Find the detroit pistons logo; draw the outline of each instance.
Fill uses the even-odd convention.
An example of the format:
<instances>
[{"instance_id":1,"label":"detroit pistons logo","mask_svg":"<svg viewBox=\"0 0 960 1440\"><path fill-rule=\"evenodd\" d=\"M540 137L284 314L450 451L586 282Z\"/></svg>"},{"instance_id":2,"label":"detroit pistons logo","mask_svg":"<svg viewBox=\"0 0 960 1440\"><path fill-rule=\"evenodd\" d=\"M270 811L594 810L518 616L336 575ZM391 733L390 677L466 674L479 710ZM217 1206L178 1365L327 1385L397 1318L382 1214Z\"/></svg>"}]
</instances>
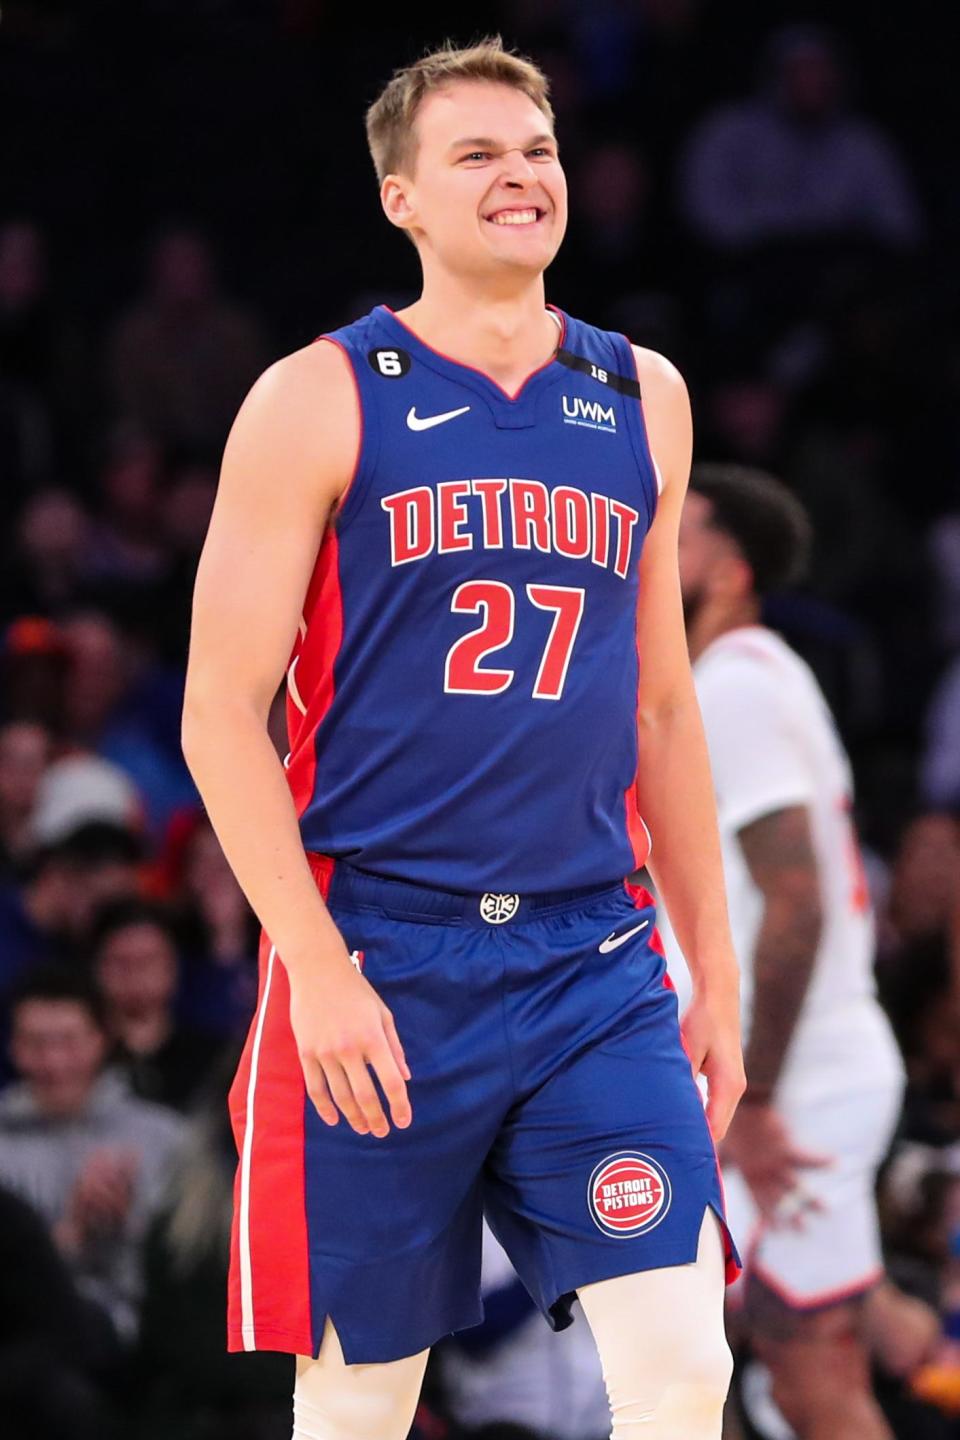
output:
<instances>
[{"instance_id":1,"label":"detroit pistons logo","mask_svg":"<svg viewBox=\"0 0 960 1440\"><path fill-rule=\"evenodd\" d=\"M670 1207L672 1195L671 1185L665 1170L649 1156L636 1152L620 1152L606 1158L597 1165L591 1175L588 1187L588 1205L592 1219L604 1234L630 1238L650 1231L664 1219Z\"/></svg>"}]
</instances>

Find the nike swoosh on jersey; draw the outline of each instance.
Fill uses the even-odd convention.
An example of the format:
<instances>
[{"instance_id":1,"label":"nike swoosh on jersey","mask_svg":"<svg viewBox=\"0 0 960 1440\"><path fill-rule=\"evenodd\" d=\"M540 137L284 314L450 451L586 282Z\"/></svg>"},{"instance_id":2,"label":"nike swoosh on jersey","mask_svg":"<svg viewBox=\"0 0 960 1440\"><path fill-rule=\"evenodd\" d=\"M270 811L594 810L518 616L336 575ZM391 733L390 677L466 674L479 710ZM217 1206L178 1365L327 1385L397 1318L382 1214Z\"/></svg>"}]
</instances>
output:
<instances>
[{"instance_id":1,"label":"nike swoosh on jersey","mask_svg":"<svg viewBox=\"0 0 960 1440\"><path fill-rule=\"evenodd\" d=\"M443 423L465 413L470 410L471 406L465 406L452 411L428 417L416 417L415 409L412 405L406 417L406 423L411 430L422 431Z\"/></svg>"},{"instance_id":2,"label":"nike swoosh on jersey","mask_svg":"<svg viewBox=\"0 0 960 1440\"><path fill-rule=\"evenodd\" d=\"M608 953L618 948L633 936L645 928L650 922L645 920L629 930L618 935L609 935L598 947L600 953Z\"/></svg>"}]
</instances>

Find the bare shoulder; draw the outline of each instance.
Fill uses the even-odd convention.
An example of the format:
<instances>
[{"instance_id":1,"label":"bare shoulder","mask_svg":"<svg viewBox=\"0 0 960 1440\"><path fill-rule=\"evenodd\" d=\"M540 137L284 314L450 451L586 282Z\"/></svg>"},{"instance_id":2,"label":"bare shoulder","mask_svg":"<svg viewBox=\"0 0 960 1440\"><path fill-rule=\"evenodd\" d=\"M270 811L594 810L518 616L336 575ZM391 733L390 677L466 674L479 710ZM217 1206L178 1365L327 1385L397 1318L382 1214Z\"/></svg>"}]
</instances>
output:
<instances>
[{"instance_id":1,"label":"bare shoulder","mask_svg":"<svg viewBox=\"0 0 960 1440\"><path fill-rule=\"evenodd\" d=\"M645 399L654 396L672 397L677 401L687 398L687 386L681 373L674 363L657 351L634 344L631 347L635 357L641 391Z\"/></svg>"},{"instance_id":2,"label":"bare shoulder","mask_svg":"<svg viewBox=\"0 0 960 1440\"><path fill-rule=\"evenodd\" d=\"M348 358L331 342L313 344L276 360L255 380L236 415L224 450L216 499L196 574L186 692L194 709L201 697L228 694L249 697L266 715L288 660L307 589L330 518L354 474L361 432L357 392Z\"/></svg>"},{"instance_id":3,"label":"bare shoulder","mask_svg":"<svg viewBox=\"0 0 960 1440\"><path fill-rule=\"evenodd\" d=\"M318 487L318 498L332 504L347 486L352 475L359 442L360 418L356 384L349 361L340 347L329 341L316 342L283 356L263 371L249 390L235 418L224 453L224 478L236 468L234 461L249 462L262 473L264 464L274 475L281 469L291 483L314 481ZM241 462L240 471L247 471L249 464Z\"/></svg>"},{"instance_id":4,"label":"bare shoulder","mask_svg":"<svg viewBox=\"0 0 960 1440\"><path fill-rule=\"evenodd\" d=\"M692 455L692 419L688 390L682 374L674 364L659 352L637 345L632 345L637 371L650 447L664 478L665 487L672 486L675 492L686 487Z\"/></svg>"}]
</instances>

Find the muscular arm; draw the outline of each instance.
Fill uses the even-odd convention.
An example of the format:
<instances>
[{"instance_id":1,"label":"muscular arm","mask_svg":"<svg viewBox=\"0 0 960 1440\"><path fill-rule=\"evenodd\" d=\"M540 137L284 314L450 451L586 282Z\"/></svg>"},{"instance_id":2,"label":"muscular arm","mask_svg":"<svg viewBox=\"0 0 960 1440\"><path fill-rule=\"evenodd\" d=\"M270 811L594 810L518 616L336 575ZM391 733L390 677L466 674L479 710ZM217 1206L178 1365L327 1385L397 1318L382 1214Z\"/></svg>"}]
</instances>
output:
<instances>
[{"instance_id":1,"label":"muscular arm","mask_svg":"<svg viewBox=\"0 0 960 1440\"><path fill-rule=\"evenodd\" d=\"M808 811L803 805L776 810L743 827L737 835L750 874L763 896L764 910L753 957L754 987L751 1030L745 1057L749 1097L764 1101L774 1092L812 973L822 927L822 909L816 858L813 848Z\"/></svg>"},{"instance_id":2,"label":"muscular arm","mask_svg":"<svg viewBox=\"0 0 960 1440\"><path fill-rule=\"evenodd\" d=\"M409 1125L411 1116L404 1080L410 1076L390 1011L350 963L347 947L314 882L302 843L294 801L266 726L269 710L290 657L306 593L324 531L354 472L361 425L353 377L341 352L326 341L287 356L260 376L238 413L226 445L216 503L198 569L194 598L182 733L183 751L228 861L290 978L290 1021L308 1094L325 1123L337 1124L341 1112L357 1132L385 1136L389 1128L367 1065L379 1076L395 1124Z\"/></svg>"},{"instance_id":3,"label":"muscular arm","mask_svg":"<svg viewBox=\"0 0 960 1440\"><path fill-rule=\"evenodd\" d=\"M638 806L651 831L653 846L648 866L668 911L694 982L694 997L682 1020L683 1037L694 1073L702 1071L709 1085L708 1120L715 1139L722 1140L744 1086L739 1020L739 972L729 931L714 793L706 743L688 656L678 573L678 531L692 455L692 424L685 384L672 364L651 352L635 348L649 441L664 479L663 492L641 556L637 633L641 667L638 701Z\"/></svg>"},{"instance_id":4,"label":"muscular arm","mask_svg":"<svg viewBox=\"0 0 960 1440\"><path fill-rule=\"evenodd\" d=\"M182 749L228 863L289 971L315 961L319 943L330 953L347 955L310 872L301 841L293 799L267 729L267 717L290 656L306 590L329 516L352 473L359 427L353 383L344 356L329 343L319 343L285 357L260 375L239 410L226 443L215 505L196 576L182 730Z\"/></svg>"},{"instance_id":5,"label":"muscular arm","mask_svg":"<svg viewBox=\"0 0 960 1440\"><path fill-rule=\"evenodd\" d=\"M715 802L706 743L689 661L681 601L677 555L679 522L688 483L692 449L692 424L685 383L671 364L658 355L635 347L649 441L664 478L664 489L641 557L638 632L641 673L638 703L638 804L654 840L648 867L667 909L696 988L711 985L737 992L738 972L729 932Z\"/></svg>"}]
</instances>

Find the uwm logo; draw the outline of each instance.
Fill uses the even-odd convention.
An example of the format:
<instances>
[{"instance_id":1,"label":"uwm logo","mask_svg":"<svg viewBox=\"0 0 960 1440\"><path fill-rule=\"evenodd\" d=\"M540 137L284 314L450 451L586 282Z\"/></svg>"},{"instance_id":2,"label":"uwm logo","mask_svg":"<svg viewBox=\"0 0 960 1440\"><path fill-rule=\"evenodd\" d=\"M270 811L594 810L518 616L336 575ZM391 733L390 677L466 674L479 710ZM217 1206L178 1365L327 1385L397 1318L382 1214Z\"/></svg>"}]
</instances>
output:
<instances>
[{"instance_id":1,"label":"uwm logo","mask_svg":"<svg viewBox=\"0 0 960 1440\"><path fill-rule=\"evenodd\" d=\"M601 405L598 401L586 400L581 397L569 397L565 395L561 398L565 423L571 423L611 432L616 431L616 417L614 408Z\"/></svg>"}]
</instances>

